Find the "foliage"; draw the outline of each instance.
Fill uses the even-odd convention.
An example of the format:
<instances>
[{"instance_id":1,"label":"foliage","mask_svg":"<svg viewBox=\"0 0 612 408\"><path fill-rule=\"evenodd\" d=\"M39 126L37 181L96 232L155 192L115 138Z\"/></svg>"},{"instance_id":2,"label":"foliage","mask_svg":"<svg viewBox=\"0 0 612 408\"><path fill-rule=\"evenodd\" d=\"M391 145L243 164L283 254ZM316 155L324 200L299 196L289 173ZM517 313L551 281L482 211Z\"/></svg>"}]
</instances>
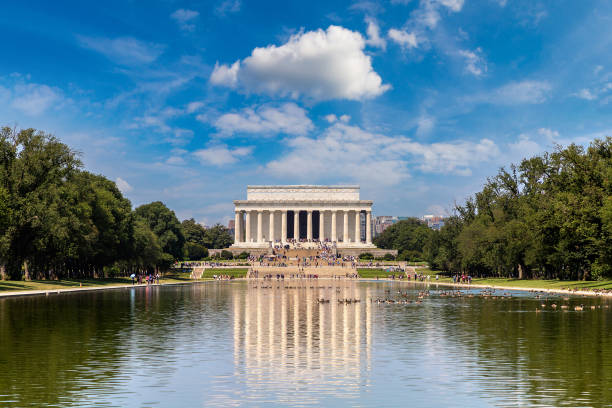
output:
<instances>
[{"instance_id":1,"label":"foliage","mask_svg":"<svg viewBox=\"0 0 612 408\"><path fill-rule=\"evenodd\" d=\"M174 212L166 207L162 202L157 201L152 203L139 206L135 211L136 216L140 217L146 221L151 229L157 236L162 249L166 257L176 259L182 258L183 252L183 247L185 240L181 226Z\"/></svg>"},{"instance_id":2,"label":"foliage","mask_svg":"<svg viewBox=\"0 0 612 408\"><path fill-rule=\"evenodd\" d=\"M395 260L395 256L389 253L388 253L383 256L383 260L387 261L391 261Z\"/></svg>"},{"instance_id":3,"label":"foliage","mask_svg":"<svg viewBox=\"0 0 612 408\"><path fill-rule=\"evenodd\" d=\"M604 140L596 140L586 149L573 144L564 149L559 147L553 152L523 160L519 166L511 166L509 170L501 169L495 177L488 179L483 189L461 206L456 207L456 215L446 220L445 224L439 232L434 231L425 247L425 254L432 267L454 272L464 271L475 276L583 280L612 277L612 173L612 138L608 137Z\"/></svg>"},{"instance_id":4,"label":"foliage","mask_svg":"<svg viewBox=\"0 0 612 408\"><path fill-rule=\"evenodd\" d=\"M235 258L237 259L244 260L249 259L247 258L251 255L248 252L244 251L243 251Z\"/></svg>"},{"instance_id":5,"label":"foliage","mask_svg":"<svg viewBox=\"0 0 612 408\"><path fill-rule=\"evenodd\" d=\"M206 244L212 238L218 242L224 242L223 230L207 235L181 227L173 212L160 202L144 205L132 212L130 201L123 197L114 182L102 176L83 171L78 154L53 136L33 129L17 130L5 127L0 130L0 278L17 280L42 279L74 279L97 278L107 275L118 276L169 268L174 260L182 258L184 241L183 229L187 230L191 241L197 241L200 248L188 247L190 256L201 258L207 256Z\"/></svg>"},{"instance_id":6,"label":"foliage","mask_svg":"<svg viewBox=\"0 0 612 408\"><path fill-rule=\"evenodd\" d=\"M222 250L220 254L220 259L227 260L229 260L233 259L233 253L227 250Z\"/></svg>"},{"instance_id":7,"label":"foliage","mask_svg":"<svg viewBox=\"0 0 612 408\"><path fill-rule=\"evenodd\" d=\"M374 243L380 248L387 249L394 249L398 250L398 259L409 261L421 261L424 257L424 248L432 233L431 229L422 221L416 218L410 218L397 222L389 227L374 239Z\"/></svg>"},{"instance_id":8,"label":"foliage","mask_svg":"<svg viewBox=\"0 0 612 408\"><path fill-rule=\"evenodd\" d=\"M195 222L193 218L182 221L181 226L185 240L184 247L184 255L187 260L199 260L208 257L208 249L206 248L207 238L206 231L203 226Z\"/></svg>"},{"instance_id":9,"label":"foliage","mask_svg":"<svg viewBox=\"0 0 612 408\"><path fill-rule=\"evenodd\" d=\"M226 248L233 244L234 239L233 238L229 231L229 229L220 224L216 224L216 225L212 227L205 230L205 241L204 245L209 249L213 248L218 249L222 248Z\"/></svg>"},{"instance_id":10,"label":"foliage","mask_svg":"<svg viewBox=\"0 0 612 408\"><path fill-rule=\"evenodd\" d=\"M373 254L366 252L359 255L359 259L362 260L373 260L374 258Z\"/></svg>"}]
</instances>

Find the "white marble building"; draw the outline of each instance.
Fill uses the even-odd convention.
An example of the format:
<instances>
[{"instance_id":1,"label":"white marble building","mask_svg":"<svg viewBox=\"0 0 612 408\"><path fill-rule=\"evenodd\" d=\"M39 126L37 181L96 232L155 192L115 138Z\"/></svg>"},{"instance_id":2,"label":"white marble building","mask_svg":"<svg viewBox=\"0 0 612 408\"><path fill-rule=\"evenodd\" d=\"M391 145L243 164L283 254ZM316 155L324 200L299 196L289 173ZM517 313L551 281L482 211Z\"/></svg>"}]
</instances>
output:
<instances>
[{"instance_id":1,"label":"white marble building","mask_svg":"<svg viewBox=\"0 0 612 408\"><path fill-rule=\"evenodd\" d=\"M285 243L295 239L305 242L313 242L322 241L335 242L338 248L353 248L358 249L376 248L372 243L372 201L360 199L359 186L333 186L295 185L293 186L247 186L247 200L235 200L235 242L232 248L267 248L272 243Z\"/></svg>"}]
</instances>

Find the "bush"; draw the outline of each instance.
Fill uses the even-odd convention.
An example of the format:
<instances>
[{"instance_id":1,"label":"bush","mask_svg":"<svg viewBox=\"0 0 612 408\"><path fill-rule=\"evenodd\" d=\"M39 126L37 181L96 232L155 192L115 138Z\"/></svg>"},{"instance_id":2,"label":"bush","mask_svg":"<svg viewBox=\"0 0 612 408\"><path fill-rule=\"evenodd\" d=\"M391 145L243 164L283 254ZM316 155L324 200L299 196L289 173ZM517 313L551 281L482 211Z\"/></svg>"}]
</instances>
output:
<instances>
[{"instance_id":1,"label":"bush","mask_svg":"<svg viewBox=\"0 0 612 408\"><path fill-rule=\"evenodd\" d=\"M373 260L374 258L374 257L371 253L365 252L367 253L362 253L359 257L359 259L364 260Z\"/></svg>"},{"instance_id":2,"label":"bush","mask_svg":"<svg viewBox=\"0 0 612 408\"><path fill-rule=\"evenodd\" d=\"M391 261L395 260L395 256L391 255L393 254L388 253L384 255L383 260L387 261Z\"/></svg>"},{"instance_id":3,"label":"bush","mask_svg":"<svg viewBox=\"0 0 612 408\"><path fill-rule=\"evenodd\" d=\"M248 258L250 255L248 252L244 251L237 256L237 259L239 259L243 260L248 259Z\"/></svg>"},{"instance_id":4,"label":"bush","mask_svg":"<svg viewBox=\"0 0 612 408\"><path fill-rule=\"evenodd\" d=\"M227 260L229 260L233 259L233 253L227 250L222 250L220 254L220 259Z\"/></svg>"}]
</instances>

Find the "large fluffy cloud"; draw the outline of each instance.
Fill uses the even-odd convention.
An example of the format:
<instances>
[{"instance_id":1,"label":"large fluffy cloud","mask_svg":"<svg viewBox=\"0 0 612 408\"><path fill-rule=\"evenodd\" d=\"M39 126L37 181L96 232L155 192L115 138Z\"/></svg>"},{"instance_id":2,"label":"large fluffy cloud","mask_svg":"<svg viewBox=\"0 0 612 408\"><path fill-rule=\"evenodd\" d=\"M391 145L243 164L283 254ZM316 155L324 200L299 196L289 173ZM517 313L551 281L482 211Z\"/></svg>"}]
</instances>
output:
<instances>
[{"instance_id":1,"label":"large fluffy cloud","mask_svg":"<svg viewBox=\"0 0 612 408\"><path fill-rule=\"evenodd\" d=\"M373 69L370 57L364 53L366 42L360 33L337 26L331 26L326 30L311 31L294 35L284 44L279 46L272 45L262 48L255 48L249 57L230 65L216 65L210 79L211 83L231 87L238 86L245 91L272 95L289 96L295 98L303 96L317 100L340 99L359 100L378 96L390 88Z\"/></svg>"},{"instance_id":2,"label":"large fluffy cloud","mask_svg":"<svg viewBox=\"0 0 612 408\"><path fill-rule=\"evenodd\" d=\"M305 110L293 103L286 103L278 107L267 105L261 106L255 109L251 108L247 108L237 113L230 113L222 115L215 121L214 125L222 134L229 135L236 133L252 133L260 135L271 135L279 133L294 135L303 135L314 128L312 121L307 116Z\"/></svg>"},{"instance_id":3,"label":"large fluffy cloud","mask_svg":"<svg viewBox=\"0 0 612 408\"><path fill-rule=\"evenodd\" d=\"M369 186L396 185L410 177L410 169L416 169L428 173L470 175L473 167L498 157L500 153L496 144L487 138L476 142L462 141L450 143L421 144L405 137L391 137L366 131L358 127L336 122L319 137L313 138L303 136L288 140L289 152L279 159L267 164L266 170L274 174L281 174L286 177L301 180L307 177L309 181L325 180L331 175L337 180L358 182Z\"/></svg>"}]
</instances>

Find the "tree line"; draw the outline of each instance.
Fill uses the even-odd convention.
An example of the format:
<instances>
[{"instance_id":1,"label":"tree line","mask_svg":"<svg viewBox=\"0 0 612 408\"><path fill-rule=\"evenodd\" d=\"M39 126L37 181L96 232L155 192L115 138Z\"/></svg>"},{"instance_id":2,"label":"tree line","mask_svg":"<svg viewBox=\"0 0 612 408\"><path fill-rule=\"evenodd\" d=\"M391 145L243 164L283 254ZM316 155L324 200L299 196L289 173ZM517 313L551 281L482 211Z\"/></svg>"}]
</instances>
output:
<instances>
[{"instance_id":1,"label":"tree line","mask_svg":"<svg viewBox=\"0 0 612 408\"><path fill-rule=\"evenodd\" d=\"M454 208L454 214L445 220L445 225L438 231L429 230L417 219L401 221L385 230L374 242L381 247L398 249L400 258L410 260L427 260L432 268L455 273L465 273L481 277L499 277L560 279L567 280L612 278L612 138L596 139L586 148L573 144L565 148L559 146L552 152L522 160L520 164L500 169L497 175L487 180L481 191Z\"/></svg>"},{"instance_id":2,"label":"tree line","mask_svg":"<svg viewBox=\"0 0 612 408\"><path fill-rule=\"evenodd\" d=\"M78 153L52 135L32 129L17 130L5 127L0 130L0 279L37 279L92 278L108 275L124 275L168 268L175 260L204 258L209 255L207 249L228 247L233 241L228 230L220 224L206 230L192 219L180 223L174 212L158 201L140 206L133 210L130 201L124 197L114 182L102 176L85 171Z\"/></svg>"}]
</instances>

